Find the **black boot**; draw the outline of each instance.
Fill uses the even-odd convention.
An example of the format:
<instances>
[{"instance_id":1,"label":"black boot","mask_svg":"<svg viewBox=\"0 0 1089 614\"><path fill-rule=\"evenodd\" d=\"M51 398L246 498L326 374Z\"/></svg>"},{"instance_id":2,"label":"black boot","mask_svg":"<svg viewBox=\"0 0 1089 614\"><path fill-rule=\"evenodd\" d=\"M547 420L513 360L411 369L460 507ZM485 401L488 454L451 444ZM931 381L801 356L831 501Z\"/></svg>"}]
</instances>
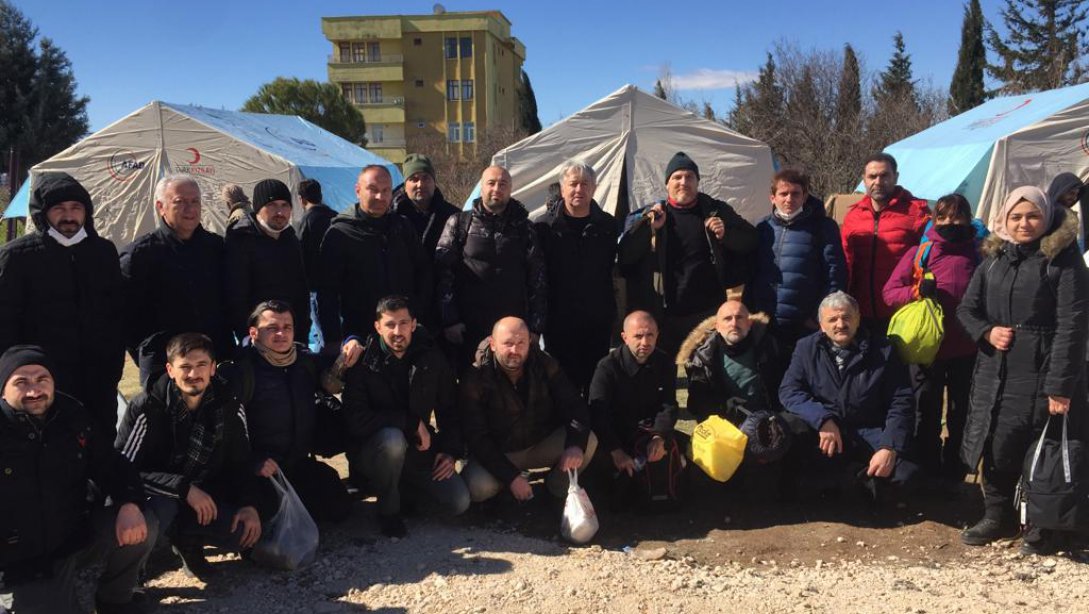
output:
<instances>
[{"instance_id":1,"label":"black boot","mask_svg":"<svg viewBox=\"0 0 1089 614\"><path fill-rule=\"evenodd\" d=\"M1047 556L1052 555L1063 549L1062 544L1057 532L1038 528L1033 526L1027 527L1023 536L1023 541L1019 552L1024 555L1034 555Z\"/></svg>"},{"instance_id":2,"label":"black boot","mask_svg":"<svg viewBox=\"0 0 1089 614\"><path fill-rule=\"evenodd\" d=\"M986 545L999 539L1013 537L1017 534L1017 527L1015 523L986 513L983 518L971 527L962 531L961 535L962 543L971 546L979 546Z\"/></svg>"}]
</instances>

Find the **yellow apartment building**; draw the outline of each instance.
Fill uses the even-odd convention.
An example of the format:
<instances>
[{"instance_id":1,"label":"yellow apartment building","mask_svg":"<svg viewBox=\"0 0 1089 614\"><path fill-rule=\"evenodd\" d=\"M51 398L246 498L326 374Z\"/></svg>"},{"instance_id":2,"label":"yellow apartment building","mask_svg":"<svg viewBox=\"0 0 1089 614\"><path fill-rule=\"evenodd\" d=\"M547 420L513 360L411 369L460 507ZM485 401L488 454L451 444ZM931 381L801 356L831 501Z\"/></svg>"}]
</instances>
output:
<instances>
[{"instance_id":1,"label":"yellow apartment building","mask_svg":"<svg viewBox=\"0 0 1089 614\"><path fill-rule=\"evenodd\" d=\"M526 51L523 43L511 35L511 22L499 11L445 12L438 4L434 15L389 15L322 17L322 31L333 47L328 63L328 76L363 113L367 125L368 149L400 165L406 154L406 143L421 135L444 139L453 148L475 147L477 136L493 126L513 128L518 120L518 86Z\"/></svg>"}]
</instances>

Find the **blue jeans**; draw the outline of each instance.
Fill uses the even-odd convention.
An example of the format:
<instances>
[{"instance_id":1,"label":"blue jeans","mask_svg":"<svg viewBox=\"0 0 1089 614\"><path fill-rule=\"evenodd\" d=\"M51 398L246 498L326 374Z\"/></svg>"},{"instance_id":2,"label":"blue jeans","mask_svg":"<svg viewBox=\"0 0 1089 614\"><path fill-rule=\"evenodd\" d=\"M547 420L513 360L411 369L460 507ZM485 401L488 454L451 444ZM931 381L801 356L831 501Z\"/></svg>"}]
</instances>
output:
<instances>
[{"instance_id":1,"label":"blue jeans","mask_svg":"<svg viewBox=\"0 0 1089 614\"><path fill-rule=\"evenodd\" d=\"M309 346L311 351L316 354L320 354L324 346L324 342L318 318L317 309L317 293L312 291L309 295L309 302L311 322L311 328L309 336Z\"/></svg>"}]
</instances>

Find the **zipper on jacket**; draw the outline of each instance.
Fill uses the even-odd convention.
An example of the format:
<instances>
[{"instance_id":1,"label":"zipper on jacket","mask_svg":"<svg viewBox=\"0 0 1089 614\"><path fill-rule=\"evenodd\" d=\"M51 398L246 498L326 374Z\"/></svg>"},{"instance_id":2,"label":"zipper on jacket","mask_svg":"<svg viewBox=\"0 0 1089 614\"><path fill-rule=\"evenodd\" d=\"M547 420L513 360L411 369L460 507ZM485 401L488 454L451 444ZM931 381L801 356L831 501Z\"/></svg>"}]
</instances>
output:
<instances>
[{"instance_id":1,"label":"zipper on jacket","mask_svg":"<svg viewBox=\"0 0 1089 614\"><path fill-rule=\"evenodd\" d=\"M875 267L877 252L880 211L873 211L871 202L871 210L873 214L873 234L871 240L870 273L870 299L871 317L877 318L877 310L876 306L877 296L875 292Z\"/></svg>"}]
</instances>

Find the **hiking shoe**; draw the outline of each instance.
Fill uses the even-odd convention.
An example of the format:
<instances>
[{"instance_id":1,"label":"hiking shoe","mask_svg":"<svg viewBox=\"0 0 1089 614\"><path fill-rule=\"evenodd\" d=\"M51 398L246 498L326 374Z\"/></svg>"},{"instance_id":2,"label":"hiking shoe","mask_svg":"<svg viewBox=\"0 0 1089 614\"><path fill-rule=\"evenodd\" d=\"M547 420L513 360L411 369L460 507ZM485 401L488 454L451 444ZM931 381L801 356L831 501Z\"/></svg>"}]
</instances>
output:
<instances>
[{"instance_id":1,"label":"hiking shoe","mask_svg":"<svg viewBox=\"0 0 1089 614\"><path fill-rule=\"evenodd\" d=\"M1020 553L1027 556L1032 555L1048 556L1057 553L1061 548L1058 540L1053 532L1030 526L1024 532L1022 544L1020 548Z\"/></svg>"},{"instance_id":2,"label":"hiking shoe","mask_svg":"<svg viewBox=\"0 0 1089 614\"><path fill-rule=\"evenodd\" d=\"M400 514L392 514L390 515L379 515L378 519L379 523L380 531L384 536L392 538L404 538L407 534L407 528Z\"/></svg>"},{"instance_id":3,"label":"hiking shoe","mask_svg":"<svg viewBox=\"0 0 1089 614\"><path fill-rule=\"evenodd\" d=\"M188 576L199 580L207 584L210 579L218 576L221 572L213 567L204 556L202 546L186 546L184 547L172 546L172 550L182 561L183 566L182 570Z\"/></svg>"},{"instance_id":4,"label":"hiking shoe","mask_svg":"<svg viewBox=\"0 0 1089 614\"><path fill-rule=\"evenodd\" d=\"M971 546L982 546L1002 538L1014 537L1017 531L1015 526L990 517L985 516L972 527L962 530L961 539L963 544Z\"/></svg>"}]
</instances>

